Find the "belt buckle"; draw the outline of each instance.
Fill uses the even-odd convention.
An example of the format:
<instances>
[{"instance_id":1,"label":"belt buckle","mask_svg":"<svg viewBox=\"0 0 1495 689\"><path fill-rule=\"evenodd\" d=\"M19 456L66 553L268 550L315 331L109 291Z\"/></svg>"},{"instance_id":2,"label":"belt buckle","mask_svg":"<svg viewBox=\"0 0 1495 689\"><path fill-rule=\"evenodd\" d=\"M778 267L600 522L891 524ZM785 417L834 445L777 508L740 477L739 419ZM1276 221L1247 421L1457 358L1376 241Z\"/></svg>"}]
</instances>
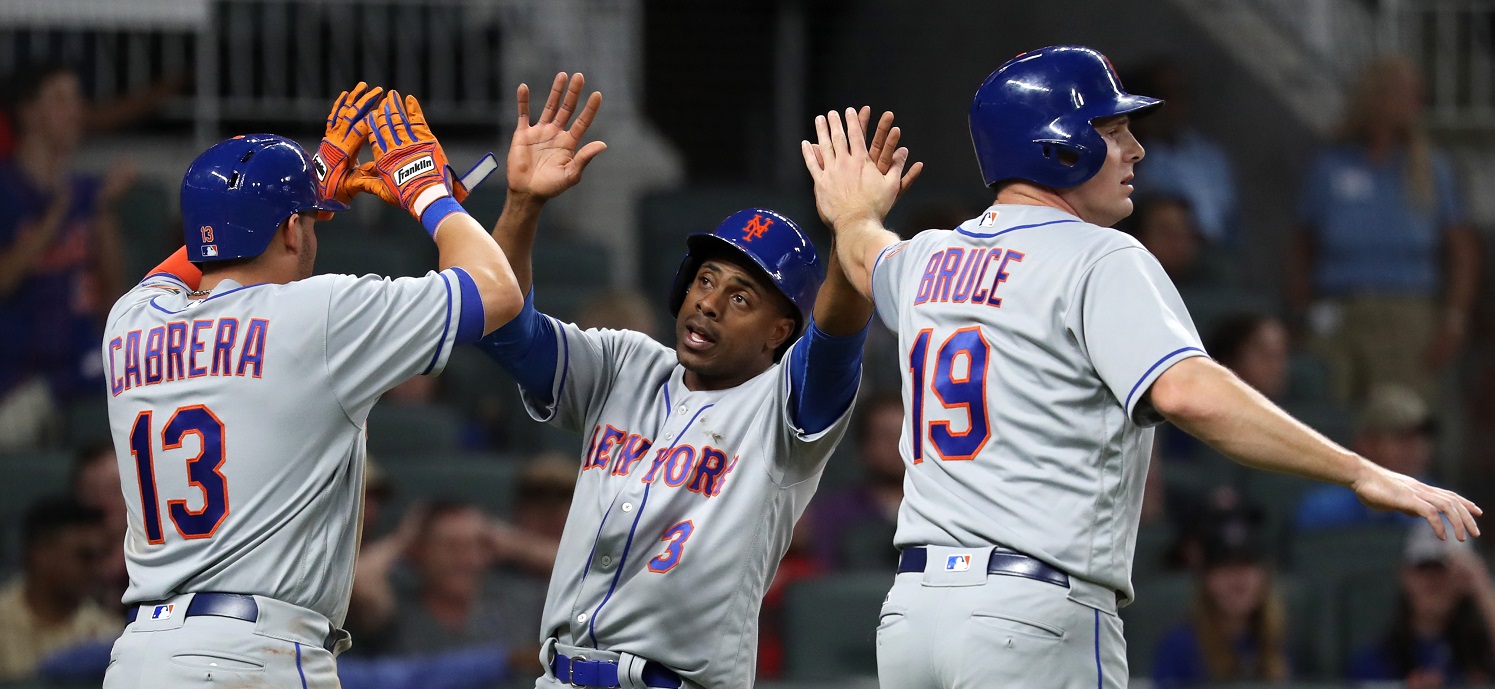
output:
<instances>
[{"instance_id":1,"label":"belt buckle","mask_svg":"<svg viewBox=\"0 0 1495 689\"><path fill-rule=\"evenodd\" d=\"M579 661L586 661L587 659L585 655L578 655L570 658L570 662L568 668L569 675L568 680L568 684L573 687L581 687L587 685L580 685L576 683L577 672L576 671L576 663Z\"/></svg>"}]
</instances>

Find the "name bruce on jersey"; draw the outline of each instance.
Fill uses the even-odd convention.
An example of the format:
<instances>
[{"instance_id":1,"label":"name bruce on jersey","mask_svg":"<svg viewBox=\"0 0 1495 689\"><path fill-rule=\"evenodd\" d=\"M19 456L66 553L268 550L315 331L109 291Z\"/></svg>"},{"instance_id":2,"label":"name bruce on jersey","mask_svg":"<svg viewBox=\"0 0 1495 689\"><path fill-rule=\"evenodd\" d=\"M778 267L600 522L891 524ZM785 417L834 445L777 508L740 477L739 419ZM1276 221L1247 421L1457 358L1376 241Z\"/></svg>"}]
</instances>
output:
<instances>
[{"instance_id":1,"label":"name bruce on jersey","mask_svg":"<svg viewBox=\"0 0 1495 689\"><path fill-rule=\"evenodd\" d=\"M262 318L250 319L247 326L241 328L238 318L175 321L146 330L133 330L109 341L109 376L112 396L116 396L135 387L207 376L262 377L269 321Z\"/></svg>"},{"instance_id":2,"label":"name bruce on jersey","mask_svg":"<svg viewBox=\"0 0 1495 689\"><path fill-rule=\"evenodd\" d=\"M1009 279L1009 264L1022 262L1025 256L1022 252L1000 248L949 247L931 254L919 284L914 306L930 303L956 303L983 304L1000 309L1003 300L995 295L1000 285ZM993 263L996 268L988 279Z\"/></svg>"}]
</instances>

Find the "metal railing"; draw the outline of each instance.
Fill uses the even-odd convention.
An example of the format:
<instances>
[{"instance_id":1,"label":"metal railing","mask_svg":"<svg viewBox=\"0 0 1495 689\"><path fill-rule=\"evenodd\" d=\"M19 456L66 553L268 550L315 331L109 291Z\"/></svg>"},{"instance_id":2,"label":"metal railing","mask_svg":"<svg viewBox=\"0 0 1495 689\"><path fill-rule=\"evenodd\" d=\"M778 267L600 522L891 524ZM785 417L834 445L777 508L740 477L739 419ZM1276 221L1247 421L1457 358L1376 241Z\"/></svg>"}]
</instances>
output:
<instances>
[{"instance_id":1,"label":"metal railing","mask_svg":"<svg viewBox=\"0 0 1495 689\"><path fill-rule=\"evenodd\" d=\"M1381 32L1389 46L1417 61L1423 68L1430 96L1429 118L1432 126L1448 129L1495 129L1495 41L1491 41L1495 20L1495 0L1383 0L1379 19Z\"/></svg>"}]
</instances>

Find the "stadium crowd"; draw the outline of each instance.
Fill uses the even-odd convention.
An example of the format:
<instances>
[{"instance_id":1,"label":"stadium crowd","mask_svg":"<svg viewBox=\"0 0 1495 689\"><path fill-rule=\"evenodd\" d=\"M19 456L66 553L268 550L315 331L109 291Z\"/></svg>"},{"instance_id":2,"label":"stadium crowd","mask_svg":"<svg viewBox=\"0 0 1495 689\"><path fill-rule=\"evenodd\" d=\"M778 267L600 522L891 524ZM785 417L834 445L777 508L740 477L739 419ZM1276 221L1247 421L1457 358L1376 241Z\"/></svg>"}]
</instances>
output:
<instances>
[{"instance_id":1,"label":"stadium crowd","mask_svg":"<svg viewBox=\"0 0 1495 689\"><path fill-rule=\"evenodd\" d=\"M1478 386L1470 383L1465 353L1485 327L1475 303L1482 283L1481 245L1462 213L1456 168L1424 132L1419 75L1407 60L1384 59L1368 67L1350 97L1340 133L1303 172L1284 304L1268 302L1242 264L1241 201L1230 159L1205 122L1194 121L1188 80L1177 64L1161 60L1129 74L1130 90L1165 98L1169 106L1136 127L1148 154L1138 174L1135 213L1120 226L1153 252L1182 293L1213 357L1303 421L1385 467L1451 487L1480 474L1466 460ZM11 576L0 588L0 681L97 682L108 663L108 646L123 627L125 512L118 465L104 417L98 334L106 306L134 279L127 238L147 236L163 257L176 227L132 227L121 207L142 195L127 159L102 176L79 173L72 162L92 131L149 113L149 100L91 106L69 67L48 64L20 71L7 89L0 154L0 454L0 463L31 464L38 485L14 486L31 503L5 505L0 562ZM1155 447L1134 576L1139 600L1126 616L1133 674L1167 687L1243 681L1275 683L1295 678L1404 682L1418 688L1495 682L1495 584L1475 545L1438 541L1421 520L1367 510L1348 489L1245 474L1189 436L1165 428ZM529 686L536 673L541 606L571 495L578 438L553 435L522 417L512 382L480 356L454 356L446 377L415 380L386 396L368 430L377 463L367 483L362 546L347 625L356 641L338 668L348 688ZM896 347L883 332L872 343L854 428L828 470L764 603L759 677L795 678L785 644L807 642L794 627L795 586L854 573L891 573L897 557L891 542L903 491ZM555 310L585 326L663 332L662 297L599 288ZM980 208L925 208L918 216L963 219ZM674 262L673 247L656 260Z\"/></svg>"}]
</instances>

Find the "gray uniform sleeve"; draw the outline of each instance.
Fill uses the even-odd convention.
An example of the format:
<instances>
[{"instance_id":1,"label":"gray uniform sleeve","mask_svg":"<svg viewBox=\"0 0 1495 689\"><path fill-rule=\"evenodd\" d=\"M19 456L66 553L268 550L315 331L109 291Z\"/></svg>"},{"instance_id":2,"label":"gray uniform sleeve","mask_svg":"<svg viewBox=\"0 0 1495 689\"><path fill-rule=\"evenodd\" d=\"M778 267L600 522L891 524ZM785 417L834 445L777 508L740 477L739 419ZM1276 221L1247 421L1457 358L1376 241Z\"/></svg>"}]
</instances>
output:
<instances>
[{"instance_id":1,"label":"gray uniform sleeve","mask_svg":"<svg viewBox=\"0 0 1495 689\"><path fill-rule=\"evenodd\" d=\"M545 422L566 430L582 432L613 389L620 385L639 385L648 377L654 364L673 365L673 360L665 361L672 352L642 333L624 330L581 329L576 325L552 319L558 342L557 369L554 376L553 403L546 404L521 390L527 411L536 421Z\"/></svg>"},{"instance_id":2,"label":"gray uniform sleeve","mask_svg":"<svg viewBox=\"0 0 1495 689\"><path fill-rule=\"evenodd\" d=\"M899 328L898 310L900 302L900 287L907 282L903 279L906 259L911 252L906 251L912 240L905 240L890 245L881 252L874 264L871 278L875 309L879 317L887 328L896 332Z\"/></svg>"},{"instance_id":3,"label":"gray uniform sleeve","mask_svg":"<svg viewBox=\"0 0 1495 689\"><path fill-rule=\"evenodd\" d=\"M1143 248L1136 246L1115 250L1099 258L1082 278L1065 319L1067 328L1090 361L1101 379L1125 408L1128 417L1143 427L1160 423L1164 419L1151 405L1139 403L1158 376L1180 360L1206 354L1180 295L1155 258Z\"/></svg>"},{"instance_id":4,"label":"gray uniform sleeve","mask_svg":"<svg viewBox=\"0 0 1495 689\"><path fill-rule=\"evenodd\" d=\"M325 342L326 365L336 397L353 419L361 418L383 393L416 375L440 373L454 345L474 341L481 335L484 314L481 300L469 277L457 267L437 273L391 280L370 275L361 277L341 275L320 276L329 282Z\"/></svg>"}]
</instances>

